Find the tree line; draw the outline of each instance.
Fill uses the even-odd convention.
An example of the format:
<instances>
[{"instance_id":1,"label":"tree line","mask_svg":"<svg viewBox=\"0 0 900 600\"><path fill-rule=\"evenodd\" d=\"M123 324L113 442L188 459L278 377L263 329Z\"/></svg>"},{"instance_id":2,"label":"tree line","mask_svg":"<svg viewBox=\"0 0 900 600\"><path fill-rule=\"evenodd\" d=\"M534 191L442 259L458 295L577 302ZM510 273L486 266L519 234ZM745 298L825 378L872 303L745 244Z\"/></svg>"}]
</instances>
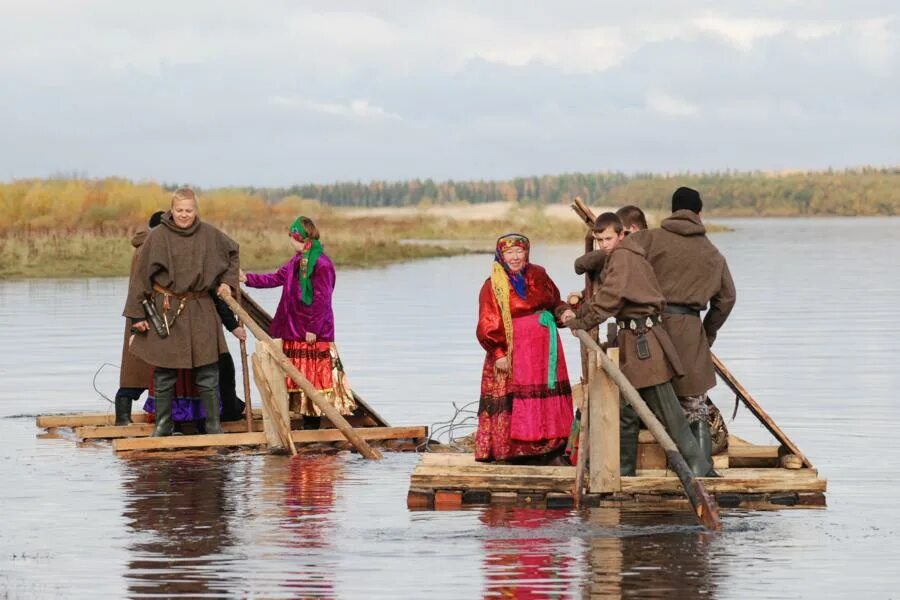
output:
<instances>
[{"instance_id":1,"label":"tree line","mask_svg":"<svg viewBox=\"0 0 900 600\"><path fill-rule=\"evenodd\" d=\"M299 185L286 188L226 188L202 190L204 216L219 222L255 223L301 211L313 214L336 207L425 207L438 204L504 202L527 206L567 203L576 195L595 206L620 206L632 203L648 210L668 210L672 191L683 184L700 190L708 215L734 216L900 215L900 168L866 168L853 170L785 173L731 172L669 174L572 173L550 176L516 178L508 181L443 181L425 180L353 182ZM47 231L92 230L134 226L154 210L167 207L173 185L131 181L119 178L96 180L58 177L0 183L0 232L22 228Z\"/></svg>"},{"instance_id":2,"label":"tree line","mask_svg":"<svg viewBox=\"0 0 900 600\"><path fill-rule=\"evenodd\" d=\"M732 216L773 215L900 215L900 168L865 168L851 170L772 173L760 172L726 172L670 174L578 173L517 178L506 181L435 181L431 179L415 179L403 181L339 182L328 184L309 184L280 188L244 188L247 193L260 195L271 202L289 196L314 199L331 206L377 207L408 206L455 203L514 202L539 205L570 202L577 195L592 205L611 206L634 204L648 209L663 210L668 208L672 192L682 184L700 190L709 213Z\"/></svg>"}]
</instances>

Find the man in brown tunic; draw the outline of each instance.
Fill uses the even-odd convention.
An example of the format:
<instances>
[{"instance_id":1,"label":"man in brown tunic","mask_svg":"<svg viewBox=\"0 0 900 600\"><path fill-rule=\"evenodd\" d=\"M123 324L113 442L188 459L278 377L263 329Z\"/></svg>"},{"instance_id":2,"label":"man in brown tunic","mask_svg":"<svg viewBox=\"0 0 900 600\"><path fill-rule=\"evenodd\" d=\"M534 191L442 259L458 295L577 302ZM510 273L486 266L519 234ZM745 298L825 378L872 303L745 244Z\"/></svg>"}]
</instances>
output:
<instances>
[{"instance_id":1,"label":"man in brown tunic","mask_svg":"<svg viewBox=\"0 0 900 600\"><path fill-rule=\"evenodd\" d=\"M652 266L666 300L664 327L674 343L685 371L684 376L676 379L673 385L699 444L707 457L711 457L712 447L708 418L707 392L717 383L710 347L735 304L736 290L725 259L708 239L700 216L702 201L699 192L682 186L672 196L672 215L661 222L661 228L635 233L628 241L640 246L646 253L647 260ZM709 310L701 322L700 313L709 306Z\"/></svg>"},{"instance_id":2,"label":"man in brown tunic","mask_svg":"<svg viewBox=\"0 0 900 600\"><path fill-rule=\"evenodd\" d=\"M220 320L210 293L215 290L220 295L227 290L234 295L238 294L239 249L237 243L216 228L200 221L196 194L188 188L181 188L173 194L171 210L164 215L161 225L150 232L138 258L134 276L131 280L124 315L130 318L141 335L136 335L131 345L131 353L155 367L154 382L156 397L156 425L153 436L166 436L172 433L171 407L178 369L194 369L196 387L206 415L206 433L221 433L216 389L218 384L218 357L227 349ZM161 316L161 332L149 326L142 303L145 299L153 304Z\"/></svg>"},{"instance_id":3,"label":"man in brown tunic","mask_svg":"<svg viewBox=\"0 0 900 600\"><path fill-rule=\"evenodd\" d=\"M595 230L599 230L600 243L607 256L601 277L602 285L578 310L575 316L564 323L571 329L589 329L612 317L616 317L619 327L620 368L665 427L696 475L705 476L711 471L711 464L703 455L691 431L671 384L672 378L682 374L681 362L669 337L660 325L665 302L661 289L641 247L626 240L621 221L614 213L605 213L596 219ZM633 409L622 402L620 414L620 450L622 475L631 476L635 474L637 446L640 421Z\"/></svg>"},{"instance_id":4,"label":"man in brown tunic","mask_svg":"<svg viewBox=\"0 0 900 600\"><path fill-rule=\"evenodd\" d=\"M115 412L116 416L115 425L122 426L132 423L131 415L133 402L137 400L147 388L152 374L152 367L142 360L133 355L130 351L130 339L133 334L132 330L132 320L126 319L120 371L120 386L115 397ZM133 277L138 254L151 229L159 225L164 212L159 211L150 216L147 227L138 231L131 240L131 244L134 248L129 276Z\"/></svg>"}]
</instances>

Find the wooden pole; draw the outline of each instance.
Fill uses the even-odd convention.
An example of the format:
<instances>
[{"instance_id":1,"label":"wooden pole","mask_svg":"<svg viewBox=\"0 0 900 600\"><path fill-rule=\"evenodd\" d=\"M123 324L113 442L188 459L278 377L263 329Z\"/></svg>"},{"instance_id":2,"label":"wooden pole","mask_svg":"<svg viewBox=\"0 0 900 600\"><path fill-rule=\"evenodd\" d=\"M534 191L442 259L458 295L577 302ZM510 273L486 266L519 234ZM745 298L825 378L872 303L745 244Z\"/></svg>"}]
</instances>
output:
<instances>
[{"instance_id":1,"label":"wooden pole","mask_svg":"<svg viewBox=\"0 0 900 600\"><path fill-rule=\"evenodd\" d=\"M610 360L595 341L583 330L573 330L576 336L595 353L600 360L602 368L616 384L625 400L632 406L665 451L669 462L679 479L699 521L707 528L715 530L720 529L721 525L715 505L699 478L695 477L675 444L662 425L640 396L637 391L620 370Z\"/></svg>"},{"instance_id":2,"label":"wooden pole","mask_svg":"<svg viewBox=\"0 0 900 600\"><path fill-rule=\"evenodd\" d=\"M717 372L725 382L769 432L784 446L793 454L800 458L804 466L813 468L812 463L787 436L774 421L753 398L747 390L725 366L719 358L711 352L713 362Z\"/></svg>"},{"instance_id":3,"label":"wooden pole","mask_svg":"<svg viewBox=\"0 0 900 600\"><path fill-rule=\"evenodd\" d=\"M357 450L365 458L376 460L382 458L381 453L367 444L327 399L320 394L284 354L281 349L263 329L256 323L230 294L226 294L221 297L228 305L246 324L257 339L267 347L276 363L301 389Z\"/></svg>"},{"instance_id":4,"label":"wooden pole","mask_svg":"<svg viewBox=\"0 0 900 600\"><path fill-rule=\"evenodd\" d=\"M244 408L247 432L253 432L253 422L251 396L250 381L250 376L248 366L248 359L247 354L246 339L241 339L239 343L240 347L241 361L243 378L244 398L245 407ZM239 326L243 325L242 320L239 320Z\"/></svg>"},{"instance_id":5,"label":"wooden pole","mask_svg":"<svg viewBox=\"0 0 900 600\"><path fill-rule=\"evenodd\" d=\"M589 450L589 437L588 432L589 424L590 398L587 386L583 386L582 403L580 410L580 428L578 438L578 452L576 464L576 471L575 482L573 490L573 503L575 508L579 508L583 494L585 469L587 461L587 454Z\"/></svg>"},{"instance_id":6,"label":"wooden pole","mask_svg":"<svg viewBox=\"0 0 900 600\"><path fill-rule=\"evenodd\" d=\"M293 457L297 455L297 450L291 438L291 431L286 401L287 393L283 375L274 365L276 361L267 351L267 347L261 346L252 358L254 373L264 408L264 431L266 435L268 445L283 449L288 448ZM278 377L279 390L284 398L284 405L280 405L275 399L275 394L272 389L272 376Z\"/></svg>"}]
</instances>

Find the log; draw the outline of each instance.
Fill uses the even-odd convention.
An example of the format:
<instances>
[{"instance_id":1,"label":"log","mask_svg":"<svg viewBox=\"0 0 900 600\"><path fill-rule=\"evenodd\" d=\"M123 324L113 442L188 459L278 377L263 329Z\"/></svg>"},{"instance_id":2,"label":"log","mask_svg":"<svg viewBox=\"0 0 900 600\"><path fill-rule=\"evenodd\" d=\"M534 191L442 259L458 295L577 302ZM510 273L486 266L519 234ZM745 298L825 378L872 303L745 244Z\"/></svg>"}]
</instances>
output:
<instances>
[{"instance_id":1,"label":"log","mask_svg":"<svg viewBox=\"0 0 900 600\"><path fill-rule=\"evenodd\" d=\"M753 398L747 390L725 366L715 354L711 352L713 361L716 371L729 387L741 400L750 411L773 436L793 454L797 456L805 467L812 468L813 466L811 462L787 436L774 421Z\"/></svg>"},{"instance_id":2,"label":"log","mask_svg":"<svg viewBox=\"0 0 900 600\"><path fill-rule=\"evenodd\" d=\"M304 392L357 450L365 458L377 460L382 457L379 451L370 447L331 404L328 400L319 393L290 361L272 339L246 312L230 294L225 294L222 298L228 305L247 325L260 342L266 345L279 366Z\"/></svg>"},{"instance_id":3,"label":"log","mask_svg":"<svg viewBox=\"0 0 900 600\"><path fill-rule=\"evenodd\" d=\"M208 435L178 435L165 437L131 438L113 440L112 444L115 451L154 450L166 450L188 448L254 446L261 446L267 444L264 432L241 433ZM360 429L357 435L366 440L414 439L428 436L427 426L410 426L408 427L376 427ZM291 438L295 444L330 443L342 442L346 439L341 431L334 429L325 430L296 430L291 432Z\"/></svg>"},{"instance_id":4,"label":"log","mask_svg":"<svg viewBox=\"0 0 900 600\"><path fill-rule=\"evenodd\" d=\"M669 462L679 479L699 521L707 528L715 530L722 527L713 501L707 492L703 484L691 471L677 447L662 425L648 407L630 382L605 354L598 344L584 331L575 330L576 336L586 345L595 352L601 363L602 368L612 379L618 387L625 400L632 406L659 443L665 449Z\"/></svg>"},{"instance_id":5,"label":"log","mask_svg":"<svg viewBox=\"0 0 900 600\"><path fill-rule=\"evenodd\" d=\"M584 492L584 478L587 461L587 455L590 445L588 432L590 420L590 398L589 394L584 394L582 399L580 411L580 428L578 438L578 443L575 481L572 496L573 503L575 508L580 508L581 502L581 498Z\"/></svg>"},{"instance_id":6,"label":"log","mask_svg":"<svg viewBox=\"0 0 900 600\"><path fill-rule=\"evenodd\" d=\"M291 439L287 401L287 391L284 379L274 364L274 359L266 350L264 345L252 356L254 376L263 404L263 428L269 447L275 449L289 449L293 457L298 453Z\"/></svg>"}]
</instances>

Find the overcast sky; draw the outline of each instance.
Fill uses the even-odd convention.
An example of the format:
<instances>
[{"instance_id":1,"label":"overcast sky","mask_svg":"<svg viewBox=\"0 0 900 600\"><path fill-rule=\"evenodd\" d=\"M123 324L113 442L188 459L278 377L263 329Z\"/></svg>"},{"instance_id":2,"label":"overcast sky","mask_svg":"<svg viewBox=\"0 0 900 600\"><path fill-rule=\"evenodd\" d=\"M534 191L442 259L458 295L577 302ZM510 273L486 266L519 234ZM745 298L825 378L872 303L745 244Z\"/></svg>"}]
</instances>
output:
<instances>
[{"instance_id":1,"label":"overcast sky","mask_svg":"<svg viewBox=\"0 0 900 600\"><path fill-rule=\"evenodd\" d=\"M115 176L202 185L289 185L294 183L403 178L471 179L600 170L651 171L817 168L900 164L900 1L764 1L524 2L447 1L337 2L194 0L0 0L0 180L76 172L92 177Z\"/></svg>"}]
</instances>

